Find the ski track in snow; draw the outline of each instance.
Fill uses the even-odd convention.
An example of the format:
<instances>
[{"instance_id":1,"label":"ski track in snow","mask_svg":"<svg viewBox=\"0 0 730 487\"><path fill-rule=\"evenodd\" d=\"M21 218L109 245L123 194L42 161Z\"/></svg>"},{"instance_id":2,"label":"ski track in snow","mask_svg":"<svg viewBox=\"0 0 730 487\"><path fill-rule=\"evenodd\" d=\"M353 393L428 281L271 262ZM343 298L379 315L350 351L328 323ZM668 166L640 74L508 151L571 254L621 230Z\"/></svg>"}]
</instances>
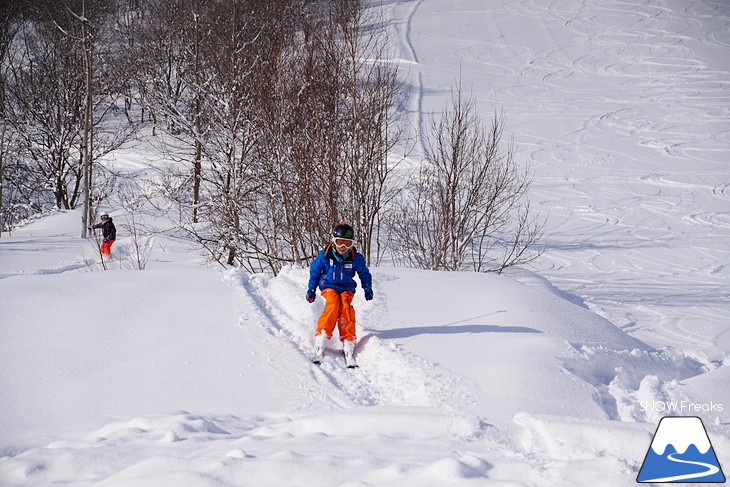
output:
<instances>
[{"instance_id":1,"label":"ski track in snow","mask_svg":"<svg viewBox=\"0 0 730 487\"><path fill-rule=\"evenodd\" d=\"M573 192L589 186L603 188L605 200L591 200L586 213L574 208L561 211L566 227L576 227L574 220L586 223L580 234L604 236L600 253L585 252L590 271L617 276L600 290L581 284L581 294L590 296L591 301L614 310L630 310L632 321L673 343L689 347L714 344L730 318L726 292L729 276L718 267L727 251L726 241L729 213L717 213L718 198L725 199L724 185L717 182L728 177L729 171L716 163L730 143L726 111L717 108L717 97L707 96L706 104L698 94L726 89L721 73L705 71L702 62L693 58L692 49L683 42L683 32L699 27L679 13L659 6L627 4L627 10L612 10L587 18L580 13L567 24L579 36L584 23L593 34L583 40L597 47L596 58L568 61L562 71L575 76L588 69L613 78L621 107L589 118L560 144L533 152L534 159L544 161L545 152L558 155L546 163L557 168L578 161L569 187ZM562 72L549 69L557 52L531 62L537 71L553 71L545 77L547 85ZM607 166L606 176L587 181L580 176L580 164ZM624 177L632 171L633 160L647 168L647 161L656 160L656 173ZM675 251L665 250L671 246L695 255L694 265L678 267ZM576 85L575 99L586 103L591 90ZM695 125L706 127L708 120L717 126L716 133L698 133ZM702 38L707 43L717 43L717 28ZM667 41L661 48L647 39L665 36ZM728 9L716 17L727 27ZM580 112L578 105L565 107L565 112ZM672 83L661 82L663 74L671 74ZM572 84L566 81L559 88L570 91ZM616 143L607 148L600 146L612 138ZM674 311L678 304L683 306L683 316ZM610 245L615 245L618 255L613 259ZM566 145L581 152L565 153ZM703 309L692 309L694 303L704 303ZM607 98L599 104L619 104ZM580 235L572 232L565 236L572 240ZM676 84L676 78L685 79L687 84ZM591 221L607 226L605 232ZM646 231L665 227L666 232ZM559 266L553 275L559 278ZM622 173L612 178L610 172Z\"/></svg>"},{"instance_id":2,"label":"ski track in snow","mask_svg":"<svg viewBox=\"0 0 730 487\"><path fill-rule=\"evenodd\" d=\"M390 15L397 19L402 18L402 22L396 22L394 26L401 43L401 50L400 57L404 59L407 65L406 69L410 71L408 76L411 80L409 103L407 111L412 120L411 125L419 144L420 151L424 153L426 145L423 104L424 94L423 73L417 66L419 62L419 57L413 43L413 24L414 18L423 0L416 0L412 2L396 3L391 10ZM408 8L404 14L399 12L399 8ZM415 71L411 71L413 64L417 67Z\"/></svg>"},{"instance_id":3,"label":"ski track in snow","mask_svg":"<svg viewBox=\"0 0 730 487\"><path fill-rule=\"evenodd\" d=\"M301 354L309 364L309 370L314 381L313 395L328 390L328 399L340 407L355 406L412 406L460 409L460 405L470 400L470 388L458 378L447 375L441 368L389 341L379 339L375 334L364 327L360 318L364 313L358 313L358 339L356 351L359 368L350 370L345 367L341 345L336 331L329 343L323 363L319 365L311 363L313 347L313 337L320 306L311 306L301 295L308 278L306 269L293 268L284 270L275 280L264 276L240 275L241 285L252 297L266 319L262 325L271 334L288 340ZM381 301L379 311L372 312L376 319L383 314ZM366 301L355 301L356 312ZM292 307L291 302L303 302L302 307Z\"/></svg>"},{"instance_id":4,"label":"ski track in snow","mask_svg":"<svg viewBox=\"0 0 730 487\"><path fill-rule=\"evenodd\" d=\"M530 198L536 209L548 217L545 254L537 269L560 287L584 298L589 305L634 335L658 346L667 344L690 350L715 344L711 353L720 361L730 347L726 324L730 322L730 273L726 264L730 231L729 194L730 102L729 88L730 5L714 2L612 2L602 3L562 0L547 3L528 0L516 0L487 6L477 1L423 3L411 16L451 19L449 25L409 18L410 48L419 60L423 112L443 109L443 93L460 76L466 88L473 86L486 117L494 108L507 107L507 133L514 138L519 160L530 160L535 175ZM534 49L536 39L544 38L546 49ZM486 26L477 37L469 37L480 23ZM420 45L440 47L420 54ZM513 17L525 17L518 28Z\"/></svg>"}]
</instances>

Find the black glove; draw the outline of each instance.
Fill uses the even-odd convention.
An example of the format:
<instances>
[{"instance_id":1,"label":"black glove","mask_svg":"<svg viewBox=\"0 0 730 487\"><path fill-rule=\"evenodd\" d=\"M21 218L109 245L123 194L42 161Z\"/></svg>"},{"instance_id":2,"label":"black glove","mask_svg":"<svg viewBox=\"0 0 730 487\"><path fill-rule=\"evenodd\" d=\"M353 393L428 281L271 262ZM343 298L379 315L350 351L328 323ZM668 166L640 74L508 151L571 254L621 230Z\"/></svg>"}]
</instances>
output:
<instances>
[{"instance_id":1,"label":"black glove","mask_svg":"<svg viewBox=\"0 0 730 487\"><path fill-rule=\"evenodd\" d=\"M364 294L366 301L369 301L373 299L373 292L371 289L370 291L366 291Z\"/></svg>"},{"instance_id":2,"label":"black glove","mask_svg":"<svg viewBox=\"0 0 730 487\"><path fill-rule=\"evenodd\" d=\"M316 297L315 290L309 290L307 291L306 295L306 299L309 303L313 303Z\"/></svg>"}]
</instances>

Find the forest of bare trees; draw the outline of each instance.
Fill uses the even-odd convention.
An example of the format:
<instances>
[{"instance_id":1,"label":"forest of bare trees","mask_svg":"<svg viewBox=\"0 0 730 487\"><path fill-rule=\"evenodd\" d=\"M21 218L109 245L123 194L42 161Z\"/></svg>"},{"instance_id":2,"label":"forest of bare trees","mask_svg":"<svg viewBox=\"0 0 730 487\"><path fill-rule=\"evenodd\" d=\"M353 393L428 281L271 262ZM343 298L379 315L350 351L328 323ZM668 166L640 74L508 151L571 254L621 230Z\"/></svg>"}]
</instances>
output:
<instances>
[{"instance_id":1,"label":"forest of bare trees","mask_svg":"<svg viewBox=\"0 0 730 487\"><path fill-rule=\"evenodd\" d=\"M84 208L83 230L94 208L114 191L109 182L125 176L110 173L104 157L143 138L163 162L151 164L148 184L116 184L116 191L141 191L115 199L137 205L143 196L156 211L175 216L177 232L193 240L215 261L253 271L278 272L284 265L308 262L324 244L334 222L345 219L358 229L358 249L374 264L389 256L397 263L430 269L496 271L533 259L540 230L525 201L530 178L514 164L510 148L500 151L503 120L495 117L490 127L473 120L474 106L460 93L434 124L420 170L411 174L397 162L406 158L405 119L400 111L407 88L397 65L383 61L392 57L387 19L363 0L18 0L0 10L0 232L7 232L26 218L50 210ZM466 178L471 178L469 194L462 194Z\"/></svg>"}]
</instances>

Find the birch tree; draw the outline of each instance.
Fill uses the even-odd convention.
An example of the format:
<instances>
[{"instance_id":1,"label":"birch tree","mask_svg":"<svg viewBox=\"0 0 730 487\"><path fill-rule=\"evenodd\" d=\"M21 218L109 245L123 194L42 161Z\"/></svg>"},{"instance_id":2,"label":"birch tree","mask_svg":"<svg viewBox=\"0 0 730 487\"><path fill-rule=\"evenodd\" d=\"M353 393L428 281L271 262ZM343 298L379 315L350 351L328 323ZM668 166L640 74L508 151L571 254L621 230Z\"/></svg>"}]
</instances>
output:
<instances>
[{"instance_id":1,"label":"birch tree","mask_svg":"<svg viewBox=\"0 0 730 487\"><path fill-rule=\"evenodd\" d=\"M110 34L105 28L114 12L112 3L101 0L82 0L63 2L26 0L18 3L17 7L23 14L18 20L18 31L4 69L5 121L18 139L18 155L35 178L42 180L42 190L52 192L54 205L58 208L73 209L81 202L89 208L93 198L91 173L99 158L118 148L133 131L132 127L109 126L109 115L116 110L116 81L109 76L105 67L110 64L111 48L97 49L100 38L108 43ZM83 213L88 220L89 211Z\"/></svg>"}]
</instances>

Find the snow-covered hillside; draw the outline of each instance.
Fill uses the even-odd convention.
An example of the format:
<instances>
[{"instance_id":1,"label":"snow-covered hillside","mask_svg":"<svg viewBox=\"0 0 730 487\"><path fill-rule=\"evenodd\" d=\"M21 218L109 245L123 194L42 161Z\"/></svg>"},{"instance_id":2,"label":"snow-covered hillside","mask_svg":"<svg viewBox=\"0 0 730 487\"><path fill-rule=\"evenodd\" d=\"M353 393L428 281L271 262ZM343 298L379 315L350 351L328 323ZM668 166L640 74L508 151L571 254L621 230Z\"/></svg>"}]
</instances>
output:
<instances>
[{"instance_id":1,"label":"snow-covered hillside","mask_svg":"<svg viewBox=\"0 0 730 487\"><path fill-rule=\"evenodd\" d=\"M432 272L390 267L373 268L375 300L367 302L357 294L360 369L346 370L335 342L320 367L310 363L311 336L323 302L305 302L307 269L290 267L275 278L209 267L182 242L157 236L146 271L130 270L131 241L120 232L113 271L95 266L93 245L78 238L80 214L60 211L0 239L0 485L149 486L377 486L481 485L498 486L632 486L660 418L669 414L701 416L721 465L730 465L730 366L730 269L727 265L730 236L730 112L728 108L730 8L720 2L530 1L410 0L385 3L396 27L405 77L412 83L410 115L417 127L433 109L441 111L457 78L475 93L485 116L504 108L520 161L531 162L535 177L531 201L547 216L546 253L533 269L512 269L504 275ZM119 228L125 212L111 212Z\"/></svg>"}]
</instances>

